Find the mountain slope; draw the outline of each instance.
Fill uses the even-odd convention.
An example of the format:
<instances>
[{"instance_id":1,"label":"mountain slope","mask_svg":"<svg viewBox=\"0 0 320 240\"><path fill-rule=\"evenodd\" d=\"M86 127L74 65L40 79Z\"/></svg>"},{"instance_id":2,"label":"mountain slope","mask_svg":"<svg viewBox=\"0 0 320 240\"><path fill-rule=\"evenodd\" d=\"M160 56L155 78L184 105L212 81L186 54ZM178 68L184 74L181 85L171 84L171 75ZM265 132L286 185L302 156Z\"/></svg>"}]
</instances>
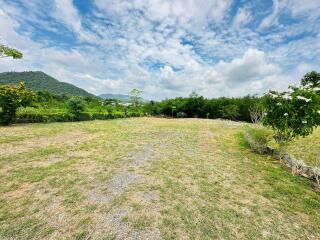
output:
<instances>
[{"instance_id":1,"label":"mountain slope","mask_svg":"<svg viewBox=\"0 0 320 240\"><path fill-rule=\"evenodd\" d=\"M31 71L29 72L6 72L0 73L0 84L16 84L22 81L25 82L27 88L34 90L40 90L44 91L45 90L50 92L54 94L62 95L63 94L73 96L77 96L90 97L95 96L86 91L69 83L61 82L43 72L39 71Z\"/></svg>"}]
</instances>

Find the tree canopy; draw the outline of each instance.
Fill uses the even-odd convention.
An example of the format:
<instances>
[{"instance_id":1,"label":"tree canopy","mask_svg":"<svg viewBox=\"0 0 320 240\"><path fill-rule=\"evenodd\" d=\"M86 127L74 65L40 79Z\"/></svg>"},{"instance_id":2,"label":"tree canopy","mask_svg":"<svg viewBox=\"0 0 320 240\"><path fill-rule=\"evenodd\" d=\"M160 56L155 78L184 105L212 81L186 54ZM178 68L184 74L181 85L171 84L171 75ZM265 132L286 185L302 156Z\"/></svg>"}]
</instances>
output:
<instances>
[{"instance_id":1,"label":"tree canopy","mask_svg":"<svg viewBox=\"0 0 320 240\"><path fill-rule=\"evenodd\" d=\"M9 57L11 57L15 59L21 59L23 56L23 54L19 51L18 50L7 46L2 44L0 44L0 58Z\"/></svg>"},{"instance_id":2,"label":"tree canopy","mask_svg":"<svg viewBox=\"0 0 320 240\"><path fill-rule=\"evenodd\" d=\"M303 86L307 86L308 84L312 87L320 87L320 73L319 73L315 71L312 71L308 73L302 78L301 83Z\"/></svg>"}]
</instances>

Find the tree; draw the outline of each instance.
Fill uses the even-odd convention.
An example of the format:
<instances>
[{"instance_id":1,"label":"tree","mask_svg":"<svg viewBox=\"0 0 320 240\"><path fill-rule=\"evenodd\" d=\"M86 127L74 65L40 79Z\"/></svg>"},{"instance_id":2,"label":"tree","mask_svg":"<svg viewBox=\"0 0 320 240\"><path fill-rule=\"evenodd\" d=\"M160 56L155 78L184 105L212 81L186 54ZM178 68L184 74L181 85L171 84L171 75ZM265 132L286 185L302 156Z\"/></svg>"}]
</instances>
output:
<instances>
[{"instance_id":1,"label":"tree","mask_svg":"<svg viewBox=\"0 0 320 240\"><path fill-rule=\"evenodd\" d=\"M35 95L34 93L26 89L25 85L22 81L17 85L10 86L8 85L4 85L0 86L0 106L2 109L2 111L0 111L0 123L4 125L8 125L14 122L16 118L16 112L19 107L21 107L26 106L30 104Z\"/></svg>"},{"instance_id":2,"label":"tree","mask_svg":"<svg viewBox=\"0 0 320 240\"><path fill-rule=\"evenodd\" d=\"M204 99L203 97L198 95L195 91L193 91L186 100L185 102L183 111L187 114L188 117L204 117L203 109L204 103Z\"/></svg>"},{"instance_id":3,"label":"tree","mask_svg":"<svg viewBox=\"0 0 320 240\"><path fill-rule=\"evenodd\" d=\"M320 87L320 73L319 73L315 71L312 71L308 73L302 78L301 83L302 86L306 86L311 85L309 86L314 88L316 87Z\"/></svg>"},{"instance_id":4,"label":"tree","mask_svg":"<svg viewBox=\"0 0 320 240\"><path fill-rule=\"evenodd\" d=\"M142 95L142 90L140 90L135 88L133 89L129 92L131 102L135 109L137 109L140 104L141 104L142 100L141 93Z\"/></svg>"},{"instance_id":5,"label":"tree","mask_svg":"<svg viewBox=\"0 0 320 240\"><path fill-rule=\"evenodd\" d=\"M232 120L236 120L238 118L239 114L239 108L238 106L233 104L230 104L225 106L221 108L220 107L220 111L222 118L224 118Z\"/></svg>"},{"instance_id":6,"label":"tree","mask_svg":"<svg viewBox=\"0 0 320 240\"><path fill-rule=\"evenodd\" d=\"M315 88L302 86L303 87L289 87L288 91L284 92L269 91L264 98L264 105L266 110L266 114L263 119L263 123L268 126L271 126L275 133L274 137L277 142L282 143L289 141L296 137L300 136L304 137L312 133L314 128L320 124L320 88L316 87Z\"/></svg>"},{"instance_id":7,"label":"tree","mask_svg":"<svg viewBox=\"0 0 320 240\"><path fill-rule=\"evenodd\" d=\"M0 58L9 57L11 57L15 59L21 59L23 56L23 54L19 51L13 48L11 48L2 44L0 44Z\"/></svg>"},{"instance_id":8,"label":"tree","mask_svg":"<svg viewBox=\"0 0 320 240\"><path fill-rule=\"evenodd\" d=\"M84 111L85 109L85 105L81 98L73 97L69 99L68 104L69 112L73 115L74 115L75 120L79 120L81 119L81 115Z\"/></svg>"},{"instance_id":9,"label":"tree","mask_svg":"<svg viewBox=\"0 0 320 240\"><path fill-rule=\"evenodd\" d=\"M264 115L265 110L264 109L262 105L261 107L261 105L257 103L257 104L252 105L254 106L249 107L250 118L251 118L252 123L257 123L262 120L262 119Z\"/></svg>"},{"instance_id":10,"label":"tree","mask_svg":"<svg viewBox=\"0 0 320 240\"><path fill-rule=\"evenodd\" d=\"M113 112L113 108L112 105L108 105L107 104L106 109L108 116L108 118L111 118Z\"/></svg>"}]
</instances>

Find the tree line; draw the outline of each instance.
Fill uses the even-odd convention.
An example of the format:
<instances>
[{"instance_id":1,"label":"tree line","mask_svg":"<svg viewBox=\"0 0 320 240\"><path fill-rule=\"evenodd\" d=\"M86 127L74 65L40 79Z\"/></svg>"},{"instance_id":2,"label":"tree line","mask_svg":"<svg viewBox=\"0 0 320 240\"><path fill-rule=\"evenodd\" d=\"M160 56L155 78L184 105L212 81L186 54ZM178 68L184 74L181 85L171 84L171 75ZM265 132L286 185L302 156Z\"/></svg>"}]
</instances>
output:
<instances>
[{"instance_id":1,"label":"tree line","mask_svg":"<svg viewBox=\"0 0 320 240\"><path fill-rule=\"evenodd\" d=\"M168 99L158 102L151 101L145 105L145 109L149 114L154 115L161 115L169 117L181 117L194 118L192 117L215 119L213 118L218 118L234 120L239 121L246 121L250 122L251 118L249 109L253 107L261 104L261 97L255 96L249 96L233 98L224 97L208 99L193 92L189 97L179 97L171 99Z\"/></svg>"}]
</instances>

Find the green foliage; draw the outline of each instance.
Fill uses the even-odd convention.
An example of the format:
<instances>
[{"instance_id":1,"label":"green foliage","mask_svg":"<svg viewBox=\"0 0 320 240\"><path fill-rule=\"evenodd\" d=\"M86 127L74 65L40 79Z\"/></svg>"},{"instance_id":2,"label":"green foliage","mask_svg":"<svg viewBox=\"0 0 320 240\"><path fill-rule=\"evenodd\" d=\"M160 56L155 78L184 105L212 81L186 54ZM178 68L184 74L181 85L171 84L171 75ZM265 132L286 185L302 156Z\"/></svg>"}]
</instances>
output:
<instances>
[{"instance_id":1,"label":"green foliage","mask_svg":"<svg viewBox=\"0 0 320 240\"><path fill-rule=\"evenodd\" d=\"M42 72L38 71L34 72L30 71L31 72L8 72L0 73L0 84L12 85L17 84L22 81L24 81L27 88L31 90L38 91L46 91L56 95L78 96L87 97L95 97L93 95L80 88L68 83L61 82Z\"/></svg>"},{"instance_id":2,"label":"green foliage","mask_svg":"<svg viewBox=\"0 0 320 240\"><path fill-rule=\"evenodd\" d=\"M111 117L114 110L114 109L111 105L107 105L106 107L106 111L109 117L110 116Z\"/></svg>"},{"instance_id":3,"label":"green foliage","mask_svg":"<svg viewBox=\"0 0 320 240\"><path fill-rule=\"evenodd\" d=\"M239 108L238 106L234 104L230 104L230 105L225 106L220 109L220 111L222 118L226 118L228 119L235 120L239 117L240 113L239 112Z\"/></svg>"},{"instance_id":4,"label":"green foliage","mask_svg":"<svg viewBox=\"0 0 320 240\"><path fill-rule=\"evenodd\" d=\"M141 103L142 102L142 98L141 96L142 90L140 90L135 88L131 90L129 94L130 94L130 98L131 102L135 109L137 109Z\"/></svg>"},{"instance_id":5,"label":"green foliage","mask_svg":"<svg viewBox=\"0 0 320 240\"><path fill-rule=\"evenodd\" d=\"M11 48L2 44L0 44L0 58L7 57L11 57L15 59L21 59L23 56L23 54L19 51L13 48Z\"/></svg>"},{"instance_id":6,"label":"green foliage","mask_svg":"<svg viewBox=\"0 0 320 240\"><path fill-rule=\"evenodd\" d=\"M266 110L266 115L263 120L264 124L272 127L275 133L274 137L277 142L283 142L291 140L296 137L301 136L306 136L312 133L313 129L320 124L320 88L316 87L312 84L306 84L305 86L299 87L289 87L288 92L281 92L271 91L264 96L264 103Z\"/></svg>"},{"instance_id":7,"label":"green foliage","mask_svg":"<svg viewBox=\"0 0 320 240\"><path fill-rule=\"evenodd\" d=\"M4 125L8 125L14 122L16 117L16 112L19 107L28 105L31 102L34 95L33 93L27 90L23 82L20 82L18 85L14 86L10 86L4 85L0 86L0 106L2 110L0 113L0 123Z\"/></svg>"},{"instance_id":8,"label":"green foliage","mask_svg":"<svg viewBox=\"0 0 320 240\"><path fill-rule=\"evenodd\" d=\"M272 138L271 136L272 136L269 130L264 128L255 128L247 127L244 131L244 137L245 145L252 149L254 151L260 153L264 153L265 149Z\"/></svg>"},{"instance_id":9,"label":"green foliage","mask_svg":"<svg viewBox=\"0 0 320 240\"><path fill-rule=\"evenodd\" d=\"M182 112L186 113L186 115L190 117L194 117L203 116L203 111L204 99L203 97L198 95L196 92L192 92L187 100L184 105L184 111Z\"/></svg>"},{"instance_id":10,"label":"green foliage","mask_svg":"<svg viewBox=\"0 0 320 240\"><path fill-rule=\"evenodd\" d=\"M312 72L307 73L303 78L301 81L302 86L305 86L310 85L312 87L320 87L320 73L319 73L315 71L310 71Z\"/></svg>"},{"instance_id":11,"label":"green foliage","mask_svg":"<svg viewBox=\"0 0 320 240\"><path fill-rule=\"evenodd\" d=\"M73 97L69 99L68 104L69 112L74 116L75 120L81 120L82 115L85 109L85 105L82 99L74 97Z\"/></svg>"},{"instance_id":12,"label":"green foliage","mask_svg":"<svg viewBox=\"0 0 320 240\"><path fill-rule=\"evenodd\" d=\"M178 112L177 114L177 118L186 118L187 116L187 114L183 112Z\"/></svg>"},{"instance_id":13,"label":"green foliage","mask_svg":"<svg viewBox=\"0 0 320 240\"><path fill-rule=\"evenodd\" d=\"M104 99L102 103L103 105L107 106L114 105L112 106L117 106L119 104L119 100L118 99L106 98L108 99Z\"/></svg>"},{"instance_id":14,"label":"green foliage","mask_svg":"<svg viewBox=\"0 0 320 240\"><path fill-rule=\"evenodd\" d=\"M172 99L167 99L160 102L156 102L152 101L147 104L145 104L144 109L147 112L152 115L162 115L171 116L172 112L171 106L176 106L173 116L177 117L177 113L182 112L186 113L186 117L213 118L221 118L251 122L251 117L249 112L249 108L256 104L256 103L260 101L260 98L252 96L248 96L237 98L226 98L224 97L212 99L207 99L194 93L187 98L179 97Z\"/></svg>"}]
</instances>

